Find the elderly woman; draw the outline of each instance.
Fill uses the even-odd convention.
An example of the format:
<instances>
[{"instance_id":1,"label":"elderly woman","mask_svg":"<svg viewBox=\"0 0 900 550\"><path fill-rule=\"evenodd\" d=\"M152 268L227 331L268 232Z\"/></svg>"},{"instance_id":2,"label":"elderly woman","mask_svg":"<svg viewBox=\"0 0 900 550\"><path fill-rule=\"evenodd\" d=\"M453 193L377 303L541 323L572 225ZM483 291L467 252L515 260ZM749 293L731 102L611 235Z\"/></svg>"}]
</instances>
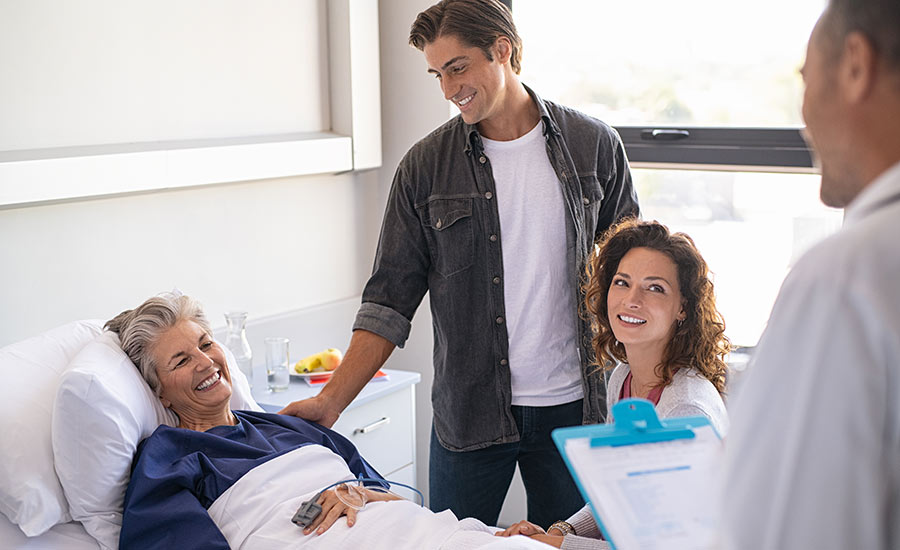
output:
<instances>
[{"instance_id":1,"label":"elderly woman","mask_svg":"<svg viewBox=\"0 0 900 550\"><path fill-rule=\"evenodd\" d=\"M586 291L586 308L591 317L595 333L592 344L599 364L606 368L614 366L607 388L608 412L621 399L632 397L646 398L653 403L660 418L687 416L706 416L721 437L727 434L728 419L722 395L725 389L727 367L724 358L731 348L720 313L716 309L714 291L707 265L689 236L683 233L671 233L663 224L629 219L609 228L589 264ZM563 549L597 549L608 548L587 506L566 520L555 523L546 531L528 522L520 522L498 535L524 534ZM609 412L607 422L613 422Z\"/></svg>"},{"instance_id":2,"label":"elderly woman","mask_svg":"<svg viewBox=\"0 0 900 550\"><path fill-rule=\"evenodd\" d=\"M118 334L122 347L164 405L177 415L178 427L161 426L138 447L126 496L120 543L121 548L264 548L268 547L341 548L476 548L494 544L493 530L474 520L459 521L450 513L436 514L390 493L366 488L355 489L356 502L351 502L335 489L319 493L332 483L364 477L382 480L381 476L367 464L348 440L328 429L296 417L229 409L232 381L222 348L215 342L200 306L189 297L167 294L149 299L134 310L125 311L107 323L106 328ZM323 510L305 531L290 522L300 503L317 496ZM514 544L502 548L528 548L539 543L520 536ZM357 513L360 503L366 503L364 512ZM347 522L334 522L346 514Z\"/></svg>"}]
</instances>

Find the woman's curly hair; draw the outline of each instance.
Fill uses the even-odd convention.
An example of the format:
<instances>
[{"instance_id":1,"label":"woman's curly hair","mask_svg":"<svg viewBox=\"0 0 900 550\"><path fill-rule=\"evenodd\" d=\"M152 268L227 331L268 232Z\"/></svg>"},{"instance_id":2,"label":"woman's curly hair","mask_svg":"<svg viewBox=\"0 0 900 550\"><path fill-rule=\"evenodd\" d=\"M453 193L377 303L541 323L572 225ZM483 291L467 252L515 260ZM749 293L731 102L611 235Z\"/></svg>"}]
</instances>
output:
<instances>
[{"instance_id":1,"label":"woman's curly hair","mask_svg":"<svg viewBox=\"0 0 900 550\"><path fill-rule=\"evenodd\" d=\"M648 248L665 254L675 263L686 319L677 327L656 370L665 385L670 384L678 368L688 368L696 370L711 382L722 395L725 391L727 366L723 358L733 348L725 333L725 323L715 304L714 290L707 265L690 237L683 233L671 233L666 226L654 221L642 221L629 217L609 228L604 234L587 265L586 305L593 331L592 345L598 365L607 369L615 365L616 361L627 362L625 347L615 339L608 316L607 295L621 260L629 250L638 247Z\"/></svg>"}]
</instances>

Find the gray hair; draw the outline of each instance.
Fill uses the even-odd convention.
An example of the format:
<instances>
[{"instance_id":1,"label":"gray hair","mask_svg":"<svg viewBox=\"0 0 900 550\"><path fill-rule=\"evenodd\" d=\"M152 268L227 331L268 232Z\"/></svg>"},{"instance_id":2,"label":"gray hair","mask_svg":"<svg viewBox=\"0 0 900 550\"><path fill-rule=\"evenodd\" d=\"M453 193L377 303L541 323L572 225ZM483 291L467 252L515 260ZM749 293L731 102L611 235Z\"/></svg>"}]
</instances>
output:
<instances>
[{"instance_id":1,"label":"gray hair","mask_svg":"<svg viewBox=\"0 0 900 550\"><path fill-rule=\"evenodd\" d=\"M147 300L135 309L124 311L106 323L104 328L118 335L123 350L135 365L152 390L159 396L161 391L156 362L153 358L153 349L162 334L183 320L193 321L211 335L211 329L199 302L188 296L177 293L164 293Z\"/></svg>"},{"instance_id":2,"label":"gray hair","mask_svg":"<svg viewBox=\"0 0 900 550\"><path fill-rule=\"evenodd\" d=\"M839 49L845 37L852 32L859 32L870 40L878 53L892 69L900 70L900 9L900 2L896 0L830 0L826 10L829 26L830 35L834 43L830 46Z\"/></svg>"}]
</instances>

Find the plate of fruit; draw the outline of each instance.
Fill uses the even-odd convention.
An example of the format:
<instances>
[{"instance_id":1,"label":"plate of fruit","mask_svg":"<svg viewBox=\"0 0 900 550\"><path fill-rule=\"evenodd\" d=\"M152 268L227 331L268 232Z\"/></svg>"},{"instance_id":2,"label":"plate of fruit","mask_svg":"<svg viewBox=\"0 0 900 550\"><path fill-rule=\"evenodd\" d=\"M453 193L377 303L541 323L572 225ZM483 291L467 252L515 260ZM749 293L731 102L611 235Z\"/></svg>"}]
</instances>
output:
<instances>
[{"instance_id":1,"label":"plate of fruit","mask_svg":"<svg viewBox=\"0 0 900 550\"><path fill-rule=\"evenodd\" d=\"M291 376L302 378L320 377L329 376L340 364L343 358L342 352L336 348L329 348L325 350L308 356L296 362L290 370Z\"/></svg>"}]
</instances>

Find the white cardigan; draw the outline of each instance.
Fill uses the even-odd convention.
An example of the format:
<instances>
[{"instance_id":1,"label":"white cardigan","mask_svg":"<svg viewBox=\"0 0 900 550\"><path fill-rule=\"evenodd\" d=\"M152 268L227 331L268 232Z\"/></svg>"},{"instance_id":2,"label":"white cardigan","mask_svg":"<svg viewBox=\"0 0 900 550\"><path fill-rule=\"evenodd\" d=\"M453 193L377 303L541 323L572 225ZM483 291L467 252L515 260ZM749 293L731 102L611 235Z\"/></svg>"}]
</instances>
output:
<instances>
[{"instance_id":1,"label":"white cardigan","mask_svg":"<svg viewBox=\"0 0 900 550\"><path fill-rule=\"evenodd\" d=\"M682 368L674 374L672 382L663 389L658 403L655 408L660 419L688 416L703 416L709 419L719 436L725 438L729 428L729 422L723 399L712 383L696 371ZM607 423L612 423L612 408L618 402L622 387L630 369L629 364L620 364L613 370L607 385Z\"/></svg>"},{"instance_id":2,"label":"white cardigan","mask_svg":"<svg viewBox=\"0 0 900 550\"><path fill-rule=\"evenodd\" d=\"M725 437L729 428L729 422L724 402L713 384L694 370L680 369L674 374L672 382L663 389L658 403L655 408L658 415L661 419L688 416L704 416L708 419L720 437ZM600 532L587 505L566 520L574 527L577 536L568 535L563 539L562 550L604 550L609 548L609 543L599 539ZM612 407L618 402L622 387L630 369L629 364L620 364L613 371L607 384L607 423L612 423Z\"/></svg>"}]
</instances>

